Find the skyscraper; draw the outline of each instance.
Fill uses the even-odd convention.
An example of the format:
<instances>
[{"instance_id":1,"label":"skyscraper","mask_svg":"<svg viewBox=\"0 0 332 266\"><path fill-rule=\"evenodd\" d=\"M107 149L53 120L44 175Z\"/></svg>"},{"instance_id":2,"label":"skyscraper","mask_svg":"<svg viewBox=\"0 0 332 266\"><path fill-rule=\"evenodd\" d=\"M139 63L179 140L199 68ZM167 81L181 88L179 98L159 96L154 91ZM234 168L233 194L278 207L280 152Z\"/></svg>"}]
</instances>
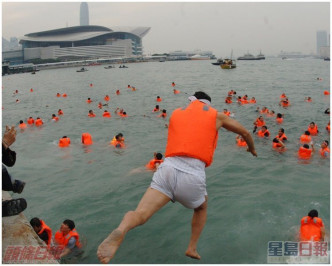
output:
<instances>
[{"instance_id":1,"label":"skyscraper","mask_svg":"<svg viewBox=\"0 0 332 266\"><path fill-rule=\"evenodd\" d=\"M80 26L90 25L89 24L89 15L88 4L86 2L82 2L80 6Z\"/></svg>"},{"instance_id":2,"label":"skyscraper","mask_svg":"<svg viewBox=\"0 0 332 266\"><path fill-rule=\"evenodd\" d=\"M321 54L320 53L320 48L322 47L326 47L327 45L327 32L325 31L317 31L316 35L317 47L317 55Z\"/></svg>"}]
</instances>

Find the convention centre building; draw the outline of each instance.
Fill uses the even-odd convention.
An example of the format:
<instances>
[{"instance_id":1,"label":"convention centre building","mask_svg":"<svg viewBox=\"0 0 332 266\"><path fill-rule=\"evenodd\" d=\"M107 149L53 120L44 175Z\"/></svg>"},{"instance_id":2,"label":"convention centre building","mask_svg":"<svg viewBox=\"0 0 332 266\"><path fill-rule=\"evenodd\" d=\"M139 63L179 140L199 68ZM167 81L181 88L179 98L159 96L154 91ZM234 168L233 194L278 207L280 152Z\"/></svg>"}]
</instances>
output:
<instances>
[{"instance_id":1,"label":"convention centre building","mask_svg":"<svg viewBox=\"0 0 332 266\"><path fill-rule=\"evenodd\" d=\"M92 58L138 57L143 55L142 39L149 31L151 27L115 27L109 28L101 26L85 25L87 26L75 26L27 34L23 37L21 37L19 42L22 46L24 61L35 59L57 59Z\"/></svg>"}]
</instances>

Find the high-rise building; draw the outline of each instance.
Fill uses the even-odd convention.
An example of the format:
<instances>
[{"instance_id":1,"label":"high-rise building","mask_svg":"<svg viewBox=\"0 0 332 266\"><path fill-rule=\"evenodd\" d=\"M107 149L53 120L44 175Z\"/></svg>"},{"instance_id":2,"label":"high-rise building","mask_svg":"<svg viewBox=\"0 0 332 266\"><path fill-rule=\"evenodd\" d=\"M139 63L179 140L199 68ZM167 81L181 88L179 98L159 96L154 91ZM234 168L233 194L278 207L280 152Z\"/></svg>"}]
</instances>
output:
<instances>
[{"instance_id":1,"label":"high-rise building","mask_svg":"<svg viewBox=\"0 0 332 266\"><path fill-rule=\"evenodd\" d=\"M88 4L86 2L82 2L80 6L80 26L85 26L89 25L89 15Z\"/></svg>"},{"instance_id":2,"label":"high-rise building","mask_svg":"<svg viewBox=\"0 0 332 266\"><path fill-rule=\"evenodd\" d=\"M327 32L325 31L317 31L316 35L317 47L317 55L320 55L320 51L321 47L326 47L327 45Z\"/></svg>"}]
</instances>

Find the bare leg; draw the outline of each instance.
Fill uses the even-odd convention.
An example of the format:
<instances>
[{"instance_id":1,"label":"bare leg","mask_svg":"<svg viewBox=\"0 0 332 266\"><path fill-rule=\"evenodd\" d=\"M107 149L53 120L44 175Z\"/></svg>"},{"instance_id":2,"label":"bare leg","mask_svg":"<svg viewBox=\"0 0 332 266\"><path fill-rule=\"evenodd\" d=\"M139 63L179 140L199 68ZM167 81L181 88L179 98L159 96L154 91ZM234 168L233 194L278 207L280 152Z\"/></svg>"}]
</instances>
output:
<instances>
[{"instance_id":1,"label":"bare leg","mask_svg":"<svg viewBox=\"0 0 332 266\"><path fill-rule=\"evenodd\" d=\"M197 248L197 244L201 233L205 225L207 214L207 196L206 199L204 203L200 206L198 208L194 209L194 212L192 220L192 229L191 238L187 249L185 255L194 259L199 259L201 258L196 249Z\"/></svg>"},{"instance_id":2,"label":"bare leg","mask_svg":"<svg viewBox=\"0 0 332 266\"><path fill-rule=\"evenodd\" d=\"M138 226L143 224L156 212L170 201L170 198L165 195L157 190L153 189L149 187L142 198L137 207L135 211L130 211L126 213L123 219L118 227L99 245L97 253L98 259L103 263L108 263L114 256L117 250L121 244L127 232L132 229Z\"/></svg>"}]
</instances>

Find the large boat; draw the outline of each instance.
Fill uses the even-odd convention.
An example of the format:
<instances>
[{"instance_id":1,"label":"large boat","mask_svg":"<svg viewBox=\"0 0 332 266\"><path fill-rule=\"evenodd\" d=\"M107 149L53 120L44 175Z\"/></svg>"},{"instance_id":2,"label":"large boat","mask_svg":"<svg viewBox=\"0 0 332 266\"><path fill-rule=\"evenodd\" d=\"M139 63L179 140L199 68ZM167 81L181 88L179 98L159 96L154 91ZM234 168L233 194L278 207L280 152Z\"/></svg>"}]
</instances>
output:
<instances>
[{"instance_id":1,"label":"large boat","mask_svg":"<svg viewBox=\"0 0 332 266\"><path fill-rule=\"evenodd\" d=\"M108 66L103 68L107 69L116 68L114 67L116 66Z\"/></svg>"},{"instance_id":2,"label":"large boat","mask_svg":"<svg viewBox=\"0 0 332 266\"><path fill-rule=\"evenodd\" d=\"M253 54L248 53L241 57L238 57L237 60L265 60L265 56L260 52L260 54L256 56L252 55Z\"/></svg>"},{"instance_id":3,"label":"large boat","mask_svg":"<svg viewBox=\"0 0 332 266\"><path fill-rule=\"evenodd\" d=\"M231 69L236 68L236 65L235 60L231 59L224 59L222 64L219 66L223 69Z\"/></svg>"}]
</instances>

